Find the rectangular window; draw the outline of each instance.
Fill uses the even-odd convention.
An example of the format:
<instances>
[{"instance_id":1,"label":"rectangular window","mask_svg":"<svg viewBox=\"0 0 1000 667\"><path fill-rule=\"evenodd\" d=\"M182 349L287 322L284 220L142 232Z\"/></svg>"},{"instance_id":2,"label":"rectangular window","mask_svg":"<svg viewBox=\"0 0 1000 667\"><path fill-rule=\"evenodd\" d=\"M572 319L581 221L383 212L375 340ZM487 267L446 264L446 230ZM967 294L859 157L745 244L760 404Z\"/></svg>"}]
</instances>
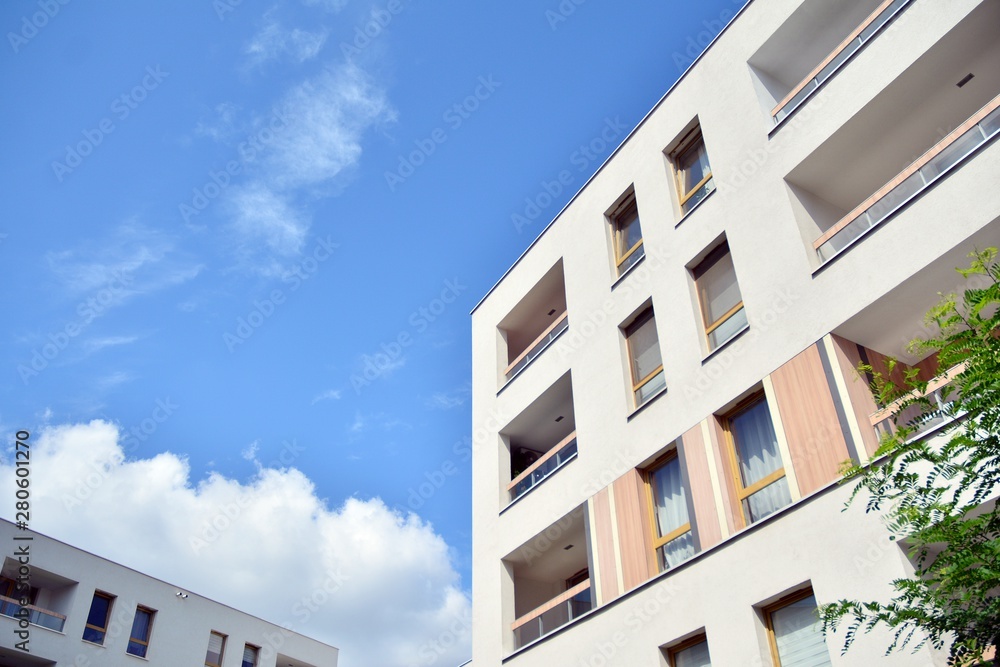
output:
<instances>
[{"instance_id":1,"label":"rectangular window","mask_svg":"<svg viewBox=\"0 0 1000 667\"><path fill-rule=\"evenodd\" d=\"M670 157L674 167L679 202L682 215L687 214L698 203L714 190L715 186L704 142L701 134L700 127L694 127L681 142L678 148L671 153Z\"/></svg>"},{"instance_id":2,"label":"rectangular window","mask_svg":"<svg viewBox=\"0 0 1000 667\"><path fill-rule=\"evenodd\" d=\"M702 635L692 640L683 643L668 650L670 667L711 667L709 652L706 638Z\"/></svg>"},{"instance_id":3,"label":"rectangular window","mask_svg":"<svg viewBox=\"0 0 1000 667\"><path fill-rule=\"evenodd\" d=\"M242 663L242 667L258 667L258 662L259 648L248 644L246 644L244 650Z\"/></svg>"},{"instance_id":4,"label":"rectangular window","mask_svg":"<svg viewBox=\"0 0 1000 667\"><path fill-rule=\"evenodd\" d=\"M776 667L823 667L831 664L821 628L821 622L818 617L816 600L811 588L787 597L765 609L764 613L771 653Z\"/></svg>"},{"instance_id":5,"label":"rectangular window","mask_svg":"<svg viewBox=\"0 0 1000 667\"><path fill-rule=\"evenodd\" d=\"M631 372L632 389L636 408L641 405L657 392L665 386L660 351L652 307L644 311L625 329Z\"/></svg>"},{"instance_id":6,"label":"rectangular window","mask_svg":"<svg viewBox=\"0 0 1000 667\"><path fill-rule=\"evenodd\" d=\"M675 449L664 461L657 463L648 471L646 476L652 510L654 529L654 548L659 568L661 572L680 563L694 555L694 546L680 461Z\"/></svg>"},{"instance_id":7,"label":"rectangular window","mask_svg":"<svg viewBox=\"0 0 1000 667\"><path fill-rule=\"evenodd\" d=\"M620 276L644 256L643 240L635 198L633 194L611 216L613 240L617 273Z\"/></svg>"},{"instance_id":8,"label":"rectangular window","mask_svg":"<svg viewBox=\"0 0 1000 667\"><path fill-rule=\"evenodd\" d=\"M82 639L89 642L103 645L105 639L114 597L100 592L95 592L92 601Z\"/></svg>"},{"instance_id":9,"label":"rectangular window","mask_svg":"<svg viewBox=\"0 0 1000 667\"><path fill-rule=\"evenodd\" d=\"M714 350L738 333L747 326L747 319L731 255L727 241L711 251L692 271L698 293L709 350Z\"/></svg>"},{"instance_id":10,"label":"rectangular window","mask_svg":"<svg viewBox=\"0 0 1000 667\"><path fill-rule=\"evenodd\" d=\"M226 636L218 632L212 631L210 637L205 661L205 665L209 667L220 667L223 659L226 640Z\"/></svg>"},{"instance_id":11,"label":"rectangular window","mask_svg":"<svg viewBox=\"0 0 1000 667\"><path fill-rule=\"evenodd\" d=\"M141 657L146 657L148 649L154 612L151 609L141 607L137 607L126 651L129 654Z\"/></svg>"},{"instance_id":12,"label":"rectangular window","mask_svg":"<svg viewBox=\"0 0 1000 667\"><path fill-rule=\"evenodd\" d=\"M744 521L747 525L762 519L790 503L791 498L784 468L766 398L759 394L725 419L738 496L742 506Z\"/></svg>"}]
</instances>

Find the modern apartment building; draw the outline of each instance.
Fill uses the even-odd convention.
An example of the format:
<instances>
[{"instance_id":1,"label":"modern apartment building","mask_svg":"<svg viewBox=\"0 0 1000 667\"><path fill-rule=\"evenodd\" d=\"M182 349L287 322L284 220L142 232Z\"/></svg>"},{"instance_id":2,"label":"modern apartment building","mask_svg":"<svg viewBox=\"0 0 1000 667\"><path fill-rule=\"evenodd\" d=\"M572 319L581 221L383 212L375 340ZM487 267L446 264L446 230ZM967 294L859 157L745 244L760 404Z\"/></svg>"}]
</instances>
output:
<instances>
[{"instance_id":1,"label":"modern apartment building","mask_svg":"<svg viewBox=\"0 0 1000 667\"><path fill-rule=\"evenodd\" d=\"M0 667L187 667L337 667L338 649L32 531L22 531L6 520L0 520L0 541L5 545L0 578Z\"/></svg>"},{"instance_id":2,"label":"modern apartment building","mask_svg":"<svg viewBox=\"0 0 1000 667\"><path fill-rule=\"evenodd\" d=\"M1000 242L1000 0L751 0L473 310L474 664L478 667L564 666L916 666L945 664L944 657L926 648L883 656L890 639L884 632L863 636L842 656L842 636L823 641L815 615L816 606L840 598L889 599L892 580L913 572L905 548L890 542L881 521L858 504L844 510L850 487L837 483L840 463L869 460L892 411L875 404L858 363L882 368L895 355L929 379L940 374L935 358L910 358L904 344L924 332L923 315L940 293L961 289L968 252ZM935 437L946 424L929 424L921 437Z\"/></svg>"}]
</instances>

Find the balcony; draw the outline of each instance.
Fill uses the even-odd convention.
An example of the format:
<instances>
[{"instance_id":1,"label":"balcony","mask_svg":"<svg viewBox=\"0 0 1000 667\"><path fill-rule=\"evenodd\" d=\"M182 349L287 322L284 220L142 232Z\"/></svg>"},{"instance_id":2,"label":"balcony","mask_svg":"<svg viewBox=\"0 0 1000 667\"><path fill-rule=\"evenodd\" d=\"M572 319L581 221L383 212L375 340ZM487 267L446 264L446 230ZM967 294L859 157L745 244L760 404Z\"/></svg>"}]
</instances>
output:
<instances>
[{"instance_id":1,"label":"balcony","mask_svg":"<svg viewBox=\"0 0 1000 667\"><path fill-rule=\"evenodd\" d=\"M27 619L30 624L62 633L77 582L65 578L35 567L31 568L30 588L25 596L17 588L17 580L19 563L9 556L4 562L0 576L0 615L15 620ZM20 604L21 597L27 597L29 603L25 605Z\"/></svg>"},{"instance_id":2,"label":"balcony","mask_svg":"<svg viewBox=\"0 0 1000 667\"><path fill-rule=\"evenodd\" d=\"M963 372L965 365L961 364L940 375L929 382L924 392L914 391L888 405L870 416L870 422L880 439L897 432L897 423L916 425L916 430L909 436L908 441L917 440L955 421L958 417L952 414L948 407L951 401L945 396L947 388L951 386L956 376ZM903 407L907 400L920 397L926 397L933 409L928 410L926 406L918 403ZM913 421L920 417L919 424Z\"/></svg>"},{"instance_id":3,"label":"balcony","mask_svg":"<svg viewBox=\"0 0 1000 667\"><path fill-rule=\"evenodd\" d=\"M65 616L56 612L38 607L31 604L21 606L17 600L4 596L0 596L0 615L19 620L25 618L32 624L59 632L63 630L66 618Z\"/></svg>"},{"instance_id":4,"label":"balcony","mask_svg":"<svg viewBox=\"0 0 1000 667\"><path fill-rule=\"evenodd\" d=\"M963 123L829 229L814 242L813 246L822 261L826 262L848 247L867 232L889 218L899 209L958 166L963 160L994 139L1000 131L1000 94L979 111Z\"/></svg>"},{"instance_id":5,"label":"balcony","mask_svg":"<svg viewBox=\"0 0 1000 667\"><path fill-rule=\"evenodd\" d=\"M553 632L590 611L594 606L594 594L590 578L591 567L587 537L585 506L580 506L551 525L505 558L504 562L513 584L513 610L508 609L506 617L510 625L510 648L516 651Z\"/></svg>"},{"instance_id":6,"label":"balcony","mask_svg":"<svg viewBox=\"0 0 1000 667\"><path fill-rule=\"evenodd\" d=\"M568 328L568 322L563 267L561 259L537 282L498 325L499 343L499 380L501 388L523 371L540 355Z\"/></svg>"},{"instance_id":7,"label":"balcony","mask_svg":"<svg viewBox=\"0 0 1000 667\"><path fill-rule=\"evenodd\" d=\"M748 61L760 102L776 126L805 102L827 81L869 43L897 16L906 9L912 0L806 0Z\"/></svg>"},{"instance_id":8,"label":"balcony","mask_svg":"<svg viewBox=\"0 0 1000 667\"><path fill-rule=\"evenodd\" d=\"M1000 41L995 38L995 26L1000 24L1000 3L985 2L978 5L785 176L792 209L814 268L820 268L936 188L963 167L976 162L996 136L1000 119L997 112L1000 89ZM968 198L953 199L954 212L959 215Z\"/></svg>"},{"instance_id":9,"label":"balcony","mask_svg":"<svg viewBox=\"0 0 1000 667\"><path fill-rule=\"evenodd\" d=\"M571 374L567 372L500 431L509 459L510 476L505 488L502 504L511 503L535 488L577 457L576 428Z\"/></svg>"}]
</instances>

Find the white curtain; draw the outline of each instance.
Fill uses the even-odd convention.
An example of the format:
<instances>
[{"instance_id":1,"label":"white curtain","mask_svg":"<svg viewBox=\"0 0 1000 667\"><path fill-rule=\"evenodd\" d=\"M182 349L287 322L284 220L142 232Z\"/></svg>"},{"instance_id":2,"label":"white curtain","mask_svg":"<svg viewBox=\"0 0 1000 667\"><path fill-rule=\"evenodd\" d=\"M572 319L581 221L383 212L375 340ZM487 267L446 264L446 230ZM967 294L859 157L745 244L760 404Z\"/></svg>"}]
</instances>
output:
<instances>
[{"instance_id":1,"label":"white curtain","mask_svg":"<svg viewBox=\"0 0 1000 667\"><path fill-rule=\"evenodd\" d=\"M831 664L828 651L821 630L821 623L818 617L815 596L808 597L771 612L771 622L782 667L823 667Z\"/></svg>"},{"instance_id":2,"label":"white curtain","mask_svg":"<svg viewBox=\"0 0 1000 667\"><path fill-rule=\"evenodd\" d=\"M783 466L766 399L762 400L731 419L731 427L736 446L743 486L747 488ZM759 491L745 500L751 521L758 521L791 502L786 478L782 478Z\"/></svg>"},{"instance_id":3,"label":"white curtain","mask_svg":"<svg viewBox=\"0 0 1000 667\"><path fill-rule=\"evenodd\" d=\"M707 642L701 642L674 654L674 663L675 667L711 667L709 652Z\"/></svg>"},{"instance_id":4,"label":"white curtain","mask_svg":"<svg viewBox=\"0 0 1000 667\"><path fill-rule=\"evenodd\" d=\"M652 473L652 483L656 508L656 522L659 538L690 522L682 478L680 460L675 457ZM659 549L660 564L661 570L677 565L694 554L694 546L692 536L690 532L664 545Z\"/></svg>"}]
</instances>

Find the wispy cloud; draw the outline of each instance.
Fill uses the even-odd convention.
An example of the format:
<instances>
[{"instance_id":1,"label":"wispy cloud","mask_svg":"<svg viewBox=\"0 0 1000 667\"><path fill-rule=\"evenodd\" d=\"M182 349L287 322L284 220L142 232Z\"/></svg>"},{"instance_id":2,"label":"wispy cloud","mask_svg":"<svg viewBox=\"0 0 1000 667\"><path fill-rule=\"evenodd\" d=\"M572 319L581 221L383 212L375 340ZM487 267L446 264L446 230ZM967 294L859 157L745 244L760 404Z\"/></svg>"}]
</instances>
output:
<instances>
[{"instance_id":1,"label":"wispy cloud","mask_svg":"<svg viewBox=\"0 0 1000 667\"><path fill-rule=\"evenodd\" d=\"M298 64L314 58L319 54L328 36L328 30L324 29L317 32L311 32L297 28L285 29L278 21L268 20L267 24L254 36L244 49L251 66L259 66L270 61L289 58Z\"/></svg>"},{"instance_id":2,"label":"wispy cloud","mask_svg":"<svg viewBox=\"0 0 1000 667\"><path fill-rule=\"evenodd\" d=\"M467 391L461 390L453 393L440 392L436 392L427 400L426 405L433 409L446 410L450 410L464 405L466 401Z\"/></svg>"},{"instance_id":3,"label":"wispy cloud","mask_svg":"<svg viewBox=\"0 0 1000 667\"><path fill-rule=\"evenodd\" d=\"M338 12L348 4L349 0L303 0L304 4L308 6L318 6L327 11L334 12Z\"/></svg>"},{"instance_id":4,"label":"wispy cloud","mask_svg":"<svg viewBox=\"0 0 1000 667\"><path fill-rule=\"evenodd\" d=\"M331 389L320 393L312 399L311 404L312 406L322 401L331 400L339 400L342 394L340 390Z\"/></svg>"},{"instance_id":5,"label":"wispy cloud","mask_svg":"<svg viewBox=\"0 0 1000 667\"><path fill-rule=\"evenodd\" d=\"M139 340L139 336L109 336L87 339L83 345L88 354L92 354L107 348L122 346L131 344Z\"/></svg>"},{"instance_id":6,"label":"wispy cloud","mask_svg":"<svg viewBox=\"0 0 1000 667\"><path fill-rule=\"evenodd\" d=\"M241 256L248 254L262 246L272 253L286 257L298 253L304 244L310 224L309 218L293 207L286 196L275 192L263 182L255 182L233 188L228 203L233 220L231 229L237 236Z\"/></svg>"}]
</instances>

